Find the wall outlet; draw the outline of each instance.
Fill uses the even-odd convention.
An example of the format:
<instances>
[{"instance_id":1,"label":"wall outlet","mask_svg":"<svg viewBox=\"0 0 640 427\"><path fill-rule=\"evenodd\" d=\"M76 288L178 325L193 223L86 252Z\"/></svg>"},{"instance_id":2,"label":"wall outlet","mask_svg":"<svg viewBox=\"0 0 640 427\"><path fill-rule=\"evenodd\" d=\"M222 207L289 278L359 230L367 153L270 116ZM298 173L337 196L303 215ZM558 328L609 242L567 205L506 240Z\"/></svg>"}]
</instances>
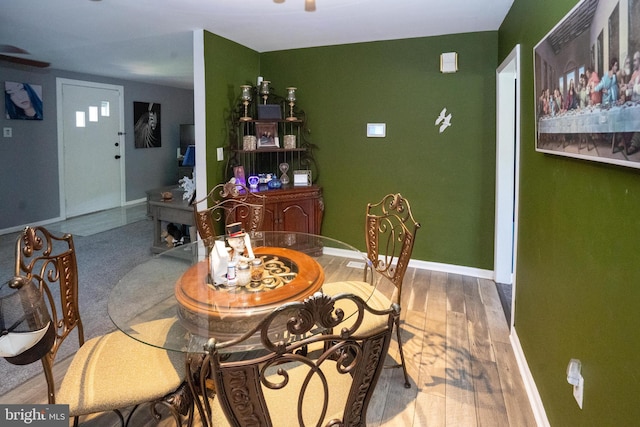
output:
<instances>
[{"instance_id":1,"label":"wall outlet","mask_svg":"<svg viewBox=\"0 0 640 427\"><path fill-rule=\"evenodd\" d=\"M3 137L7 138L11 138L12 136L12 128L10 127L4 127L3 130Z\"/></svg>"}]
</instances>

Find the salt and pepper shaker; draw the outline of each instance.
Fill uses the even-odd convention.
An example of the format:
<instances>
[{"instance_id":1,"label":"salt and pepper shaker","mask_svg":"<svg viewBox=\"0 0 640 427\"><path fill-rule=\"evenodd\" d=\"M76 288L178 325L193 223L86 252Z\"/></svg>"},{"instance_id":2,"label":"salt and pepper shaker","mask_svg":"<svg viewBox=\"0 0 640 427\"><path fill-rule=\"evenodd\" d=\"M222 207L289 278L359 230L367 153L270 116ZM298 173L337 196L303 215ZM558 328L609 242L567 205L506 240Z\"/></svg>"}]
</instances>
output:
<instances>
[{"instance_id":1,"label":"salt and pepper shaker","mask_svg":"<svg viewBox=\"0 0 640 427\"><path fill-rule=\"evenodd\" d=\"M260 281L262 278L264 270L264 266L261 258L256 258L251 261L251 281Z\"/></svg>"}]
</instances>

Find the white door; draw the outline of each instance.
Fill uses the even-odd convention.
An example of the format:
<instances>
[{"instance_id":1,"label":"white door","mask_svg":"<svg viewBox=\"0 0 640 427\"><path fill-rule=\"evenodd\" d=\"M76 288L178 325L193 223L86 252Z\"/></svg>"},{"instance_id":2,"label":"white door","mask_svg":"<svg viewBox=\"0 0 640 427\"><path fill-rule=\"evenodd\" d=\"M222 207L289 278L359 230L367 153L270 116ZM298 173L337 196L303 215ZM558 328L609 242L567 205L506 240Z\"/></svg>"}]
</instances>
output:
<instances>
[{"instance_id":1,"label":"white door","mask_svg":"<svg viewBox=\"0 0 640 427\"><path fill-rule=\"evenodd\" d=\"M116 207L122 206L125 200L124 193L123 104L123 87L63 79L58 79L59 144L61 187L61 217L71 217Z\"/></svg>"},{"instance_id":2,"label":"white door","mask_svg":"<svg viewBox=\"0 0 640 427\"><path fill-rule=\"evenodd\" d=\"M520 52L520 47L518 44L497 70L497 115L496 182L495 230L494 275L495 283L512 284L511 317L511 326L514 320L515 274L516 259L519 180L520 117L520 90L519 86Z\"/></svg>"}]
</instances>

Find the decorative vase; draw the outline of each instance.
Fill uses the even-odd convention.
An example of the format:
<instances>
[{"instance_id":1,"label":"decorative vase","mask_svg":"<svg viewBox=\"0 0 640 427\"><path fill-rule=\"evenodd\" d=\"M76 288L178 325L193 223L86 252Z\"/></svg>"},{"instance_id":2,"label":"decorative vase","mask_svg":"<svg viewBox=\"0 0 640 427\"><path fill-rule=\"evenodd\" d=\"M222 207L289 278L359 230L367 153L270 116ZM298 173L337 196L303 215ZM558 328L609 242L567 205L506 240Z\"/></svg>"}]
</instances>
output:
<instances>
[{"instance_id":1,"label":"decorative vase","mask_svg":"<svg viewBox=\"0 0 640 427\"><path fill-rule=\"evenodd\" d=\"M296 135L284 135L284 148L287 149L292 149L296 148Z\"/></svg>"},{"instance_id":2,"label":"decorative vase","mask_svg":"<svg viewBox=\"0 0 640 427\"><path fill-rule=\"evenodd\" d=\"M257 144L257 140L256 136L252 135L245 135L243 138L243 150L247 151L251 151L256 150Z\"/></svg>"},{"instance_id":3,"label":"decorative vase","mask_svg":"<svg viewBox=\"0 0 640 427\"><path fill-rule=\"evenodd\" d=\"M281 188L282 184L280 179L276 178L272 178L267 184L268 188L272 189L276 189Z\"/></svg>"}]
</instances>

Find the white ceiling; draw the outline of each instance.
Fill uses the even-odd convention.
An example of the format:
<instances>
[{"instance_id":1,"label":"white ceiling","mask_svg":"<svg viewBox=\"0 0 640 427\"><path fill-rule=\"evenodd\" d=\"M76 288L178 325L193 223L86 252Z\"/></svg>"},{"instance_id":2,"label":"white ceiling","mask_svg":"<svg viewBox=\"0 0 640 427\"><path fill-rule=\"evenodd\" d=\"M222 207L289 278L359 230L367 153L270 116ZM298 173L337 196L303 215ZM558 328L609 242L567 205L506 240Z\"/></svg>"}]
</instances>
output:
<instances>
[{"instance_id":1,"label":"white ceiling","mask_svg":"<svg viewBox=\"0 0 640 427\"><path fill-rule=\"evenodd\" d=\"M204 29L260 52L298 48L471 32L498 30L514 0L316 0L316 12L304 12L304 0L287 0L279 4L271 0L13 0L4 2L0 8L0 43L19 47L28 51L31 55L19 55L26 58L49 62L52 68L186 88L193 88L192 30Z\"/></svg>"}]
</instances>

